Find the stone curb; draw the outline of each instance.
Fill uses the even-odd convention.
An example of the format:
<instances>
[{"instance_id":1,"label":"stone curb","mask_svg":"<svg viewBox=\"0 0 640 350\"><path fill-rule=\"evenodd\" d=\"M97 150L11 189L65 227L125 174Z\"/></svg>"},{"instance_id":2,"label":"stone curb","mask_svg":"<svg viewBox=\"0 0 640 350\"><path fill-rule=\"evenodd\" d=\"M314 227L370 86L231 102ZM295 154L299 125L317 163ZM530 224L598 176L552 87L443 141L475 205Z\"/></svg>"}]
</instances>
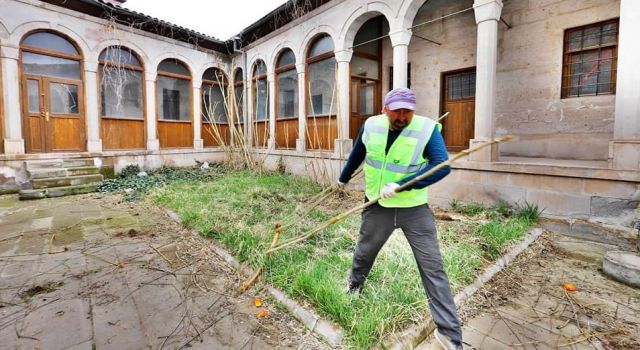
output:
<instances>
[{"instance_id":1,"label":"stone curb","mask_svg":"<svg viewBox=\"0 0 640 350\"><path fill-rule=\"evenodd\" d=\"M303 324L313 333L324 339L331 347L336 348L342 344L343 336L343 330L338 326L322 318L310 310L306 309L296 301L287 297L284 292L272 286L267 286L267 290L276 300L284 305L291 314ZM238 270L247 277L252 275L253 271L248 267L240 263L228 252L223 248L214 243L208 246L213 252L220 256L229 264ZM182 224L180 217L170 209L163 208L166 214L177 223ZM191 230L192 234L200 236L195 230Z\"/></svg>"},{"instance_id":2,"label":"stone curb","mask_svg":"<svg viewBox=\"0 0 640 350\"><path fill-rule=\"evenodd\" d=\"M537 239L544 231L540 228L534 228L528 234L525 240L512 248L511 250L501 257L493 264L486 268L482 274L470 285L466 287L454 297L455 304L459 307L463 303L489 281L492 277L503 269L516 257ZM411 326L397 336L392 336L391 344L385 348L394 350L413 349L428 337L437 328L430 317L424 324Z\"/></svg>"}]
</instances>

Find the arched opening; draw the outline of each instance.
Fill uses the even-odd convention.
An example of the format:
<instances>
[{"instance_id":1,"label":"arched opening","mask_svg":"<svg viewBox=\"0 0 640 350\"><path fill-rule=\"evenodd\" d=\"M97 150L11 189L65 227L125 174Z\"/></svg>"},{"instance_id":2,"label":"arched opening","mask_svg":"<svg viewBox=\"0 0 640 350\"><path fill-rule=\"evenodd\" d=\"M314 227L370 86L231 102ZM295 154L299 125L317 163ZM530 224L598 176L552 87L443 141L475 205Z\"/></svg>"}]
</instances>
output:
<instances>
[{"instance_id":1,"label":"arched opening","mask_svg":"<svg viewBox=\"0 0 640 350\"><path fill-rule=\"evenodd\" d=\"M367 118L379 114L382 108L382 41L387 39L378 39L390 29L385 17L381 15L365 21L354 37L353 54L350 64L351 85L350 90L350 121L349 134L351 139L355 139Z\"/></svg>"},{"instance_id":2,"label":"arched opening","mask_svg":"<svg viewBox=\"0 0 640 350\"><path fill-rule=\"evenodd\" d=\"M295 56L292 50L286 48L278 57L276 64L276 94L277 98L276 109L276 125L275 138L276 148L295 149L298 136L298 75L295 65Z\"/></svg>"},{"instance_id":3,"label":"arched opening","mask_svg":"<svg viewBox=\"0 0 640 350\"><path fill-rule=\"evenodd\" d=\"M202 96L202 137L205 147L220 146L230 145L229 110L228 95L227 90L228 82L226 77L222 71L216 68L209 68L203 73L201 90Z\"/></svg>"},{"instance_id":4,"label":"arched opening","mask_svg":"<svg viewBox=\"0 0 640 350\"><path fill-rule=\"evenodd\" d=\"M193 146L192 103L191 73L185 64L175 59L165 59L158 65L158 75L156 83L157 96L158 134L159 143L161 148L185 148Z\"/></svg>"},{"instance_id":5,"label":"arched opening","mask_svg":"<svg viewBox=\"0 0 640 350\"><path fill-rule=\"evenodd\" d=\"M244 81L243 72L241 68L237 68L234 77L234 98L232 119L236 126L235 130L231 133L234 138L237 134L238 139L242 139L244 136L244 113L245 109L244 104Z\"/></svg>"},{"instance_id":6,"label":"arched opening","mask_svg":"<svg viewBox=\"0 0 640 350\"><path fill-rule=\"evenodd\" d=\"M26 151L30 153L45 152L55 152L84 151L86 138L83 97L83 75L81 67L82 55L74 43L60 34L46 31L39 31L26 35L20 45L20 60L22 69L21 86L24 98L22 103L23 111L23 130L26 142Z\"/></svg>"},{"instance_id":7,"label":"arched opening","mask_svg":"<svg viewBox=\"0 0 640 350\"><path fill-rule=\"evenodd\" d=\"M315 150L320 149L328 150L334 148L334 141L337 137L336 100L336 60L334 56L334 43L329 35L324 34L317 37L311 44L307 52L306 63L307 82L306 87L306 117L307 149Z\"/></svg>"},{"instance_id":8,"label":"arched opening","mask_svg":"<svg viewBox=\"0 0 640 350\"><path fill-rule=\"evenodd\" d=\"M145 113L144 69L138 56L130 49L119 46L111 46L102 51L99 57L99 77L101 122L100 126L103 149L108 150L131 149L145 149Z\"/></svg>"},{"instance_id":9,"label":"arched opening","mask_svg":"<svg viewBox=\"0 0 640 350\"><path fill-rule=\"evenodd\" d=\"M254 146L259 147L267 147L269 135L269 97L267 77L267 67L263 60L258 60L254 66L252 76L253 108L253 120L254 124L253 133Z\"/></svg>"}]
</instances>

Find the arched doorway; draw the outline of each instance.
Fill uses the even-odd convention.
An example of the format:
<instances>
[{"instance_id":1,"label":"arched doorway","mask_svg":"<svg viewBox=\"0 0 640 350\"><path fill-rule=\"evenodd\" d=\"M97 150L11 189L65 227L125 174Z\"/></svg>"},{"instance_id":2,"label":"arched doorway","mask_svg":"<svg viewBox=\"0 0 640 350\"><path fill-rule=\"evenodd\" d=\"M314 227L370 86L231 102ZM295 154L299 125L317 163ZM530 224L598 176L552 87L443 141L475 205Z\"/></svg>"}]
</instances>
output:
<instances>
[{"instance_id":1,"label":"arched doorway","mask_svg":"<svg viewBox=\"0 0 640 350\"><path fill-rule=\"evenodd\" d=\"M335 77L336 67L336 60L334 54L334 44L332 38L327 34L322 34L315 38L309 47L306 57L306 116L307 150L332 150L334 146L334 141L337 137L336 102L336 81Z\"/></svg>"},{"instance_id":2,"label":"arched doorway","mask_svg":"<svg viewBox=\"0 0 640 350\"><path fill-rule=\"evenodd\" d=\"M388 24L384 16L378 16L365 22L356 34L354 41L353 54L350 65L351 76L350 101L350 121L349 134L351 139L355 139L361 127L367 118L381 113L382 105L382 42L380 38L383 32L388 32Z\"/></svg>"},{"instance_id":3,"label":"arched doorway","mask_svg":"<svg viewBox=\"0 0 640 350\"><path fill-rule=\"evenodd\" d=\"M276 64L276 127L275 136L276 148L289 149L295 149L298 136L298 75L295 65L295 55L291 49L284 49L278 56Z\"/></svg>"},{"instance_id":4,"label":"arched doorway","mask_svg":"<svg viewBox=\"0 0 640 350\"><path fill-rule=\"evenodd\" d=\"M83 97L83 81L81 65L82 55L77 46L68 39L57 33L40 31L29 34L23 38L21 45L20 60L22 68L21 89L22 87L23 127L26 143L26 151L30 153L51 152L76 152L85 150L86 133L85 128Z\"/></svg>"},{"instance_id":5,"label":"arched doorway","mask_svg":"<svg viewBox=\"0 0 640 350\"><path fill-rule=\"evenodd\" d=\"M268 143L269 135L269 120L270 116L269 109L269 95L267 79L267 67L263 60L258 60L254 66L252 75L253 103L253 146L260 148L266 148Z\"/></svg>"}]
</instances>

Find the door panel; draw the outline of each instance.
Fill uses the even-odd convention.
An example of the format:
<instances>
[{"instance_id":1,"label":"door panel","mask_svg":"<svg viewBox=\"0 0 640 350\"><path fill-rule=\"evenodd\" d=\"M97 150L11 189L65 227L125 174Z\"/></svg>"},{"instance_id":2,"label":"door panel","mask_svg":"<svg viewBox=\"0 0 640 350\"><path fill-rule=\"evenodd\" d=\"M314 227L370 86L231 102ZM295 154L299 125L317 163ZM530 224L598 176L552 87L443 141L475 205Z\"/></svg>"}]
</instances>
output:
<instances>
[{"instance_id":1,"label":"door panel","mask_svg":"<svg viewBox=\"0 0 640 350\"><path fill-rule=\"evenodd\" d=\"M447 146L448 150L452 152L458 152L468 148L470 139L474 137L475 109L475 68L471 69L443 74L442 95L442 113L449 112L450 114L442 121L443 127L442 133Z\"/></svg>"},{"instance_id":2,"label":"door panel","mask_svg":"<svg viewBox=\"0 0 640 350\"><path fill-rule=\"evenodd\" d=\"M381 90L381 86L379 80L371 80L358 77L352 77L351 84L351 97L349 133L351 139L355 139L357 136L360 129L368 117L379 114L381 109L381 98L380 94Z\"/></svg>"},{"instance_id":3,"label":"door panel","mask_svg":"<svg viewBox=\"0 0 640 350\"><path fill-rule=\"evenodd\" d=\"M27 76L23 85L23 96L27 96L26 101L23 101L24 117L27 152L46 152L45 133L45 110L43 103L44 92L42 78Z\"/></svg>"},{"instance_id":4,"label":"door panel","mask_svg":"<svg viewBox=\"0 0 640 350\"><path fill-rule=\"evenodd\" d=\"M46 138L47 151L57 152L64 151L83 151L85 142L84 121L80 113L83 109L82 86L79 82L53 78L43 78L46 86L45 113L45 121L47 133Z\"/></svg>"}]
</instances>

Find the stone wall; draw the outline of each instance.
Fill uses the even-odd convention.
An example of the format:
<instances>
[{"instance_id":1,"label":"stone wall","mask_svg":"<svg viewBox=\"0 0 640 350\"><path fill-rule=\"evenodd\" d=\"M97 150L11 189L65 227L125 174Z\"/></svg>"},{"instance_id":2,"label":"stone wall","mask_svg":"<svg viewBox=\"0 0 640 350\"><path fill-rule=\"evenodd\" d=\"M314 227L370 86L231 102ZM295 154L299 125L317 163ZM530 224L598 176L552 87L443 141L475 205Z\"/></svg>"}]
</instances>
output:
<instances>
[{"instance_id":1,"label":"stone wall","mask_svg":"<svg viewBox=\"0 0 640 350\"><path fill-rule=\"evenodd\" d=\"M510 156L589 160L608 160L608 143L613 137L615 95L560 99L562 67L564 30L618 17L620 5L619 0L601 1L563 0L547 1L537 0L533 1L505 1L502 16L512 28L508 29L504 23L499 24L499 32L497 74L497 96L495 134L500 135L510 134L516 136L513 141L500 146L501 155ZM414 28L413 33L442 44L434 44L414 36L409 47L409 60L411 64L412 88L418 96L418 112L434 117L440 114L441 108L440 94L442 88L441 73L475 66L476 40L476 27L473 10L452 17ZM469 8L474 4L472 0L458 1L433 0L421 7L414 21L415 25L449 14ZM385 75L392 64L392 48L387 44L384 51ZM388 91L388 83L383 88ZM581 147L574 147L578 142Z\"/></svg>"}]
</instances>

